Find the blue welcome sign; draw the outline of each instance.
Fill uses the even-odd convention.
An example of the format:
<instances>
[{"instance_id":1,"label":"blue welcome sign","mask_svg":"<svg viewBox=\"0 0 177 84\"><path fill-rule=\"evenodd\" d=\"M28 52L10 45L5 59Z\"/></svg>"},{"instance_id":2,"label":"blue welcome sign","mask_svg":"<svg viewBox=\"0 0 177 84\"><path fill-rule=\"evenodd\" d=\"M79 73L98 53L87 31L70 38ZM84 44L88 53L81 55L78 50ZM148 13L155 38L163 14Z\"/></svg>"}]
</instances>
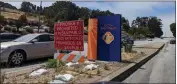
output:
<instances>
[{"instance_id":1,"label":"blue welcome sign","mask_svg":"<svg viewBox=\"0 0 177 84\"><path fill-rule=\"evenodd\" d=\"M97 58L98 60L109 61L119 61L120 63L121 59L121 15L117 15L115 16L99 16L98 19L98 43L97 48L98 54Z\"/></svg>"}]
</instances>

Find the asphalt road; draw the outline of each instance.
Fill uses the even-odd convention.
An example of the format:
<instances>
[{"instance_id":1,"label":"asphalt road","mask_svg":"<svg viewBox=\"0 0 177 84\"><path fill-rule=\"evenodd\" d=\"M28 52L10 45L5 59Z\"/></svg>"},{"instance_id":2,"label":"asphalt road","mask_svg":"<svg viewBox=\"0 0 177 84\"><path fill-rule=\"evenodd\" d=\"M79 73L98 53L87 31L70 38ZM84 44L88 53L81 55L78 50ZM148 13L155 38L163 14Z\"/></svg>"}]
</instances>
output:
<instances>
[{"instance_id":1,"label":"asphalt road","mask_svg":"<svg viewBox=\"0 0 177 84\"><path fill-rule=\"evenodd\" d=\"M131 75L126 79L122 82L129 83L175 83L175 73L176 75L175 70L176 72L175 67L175 56L176 58L175 51L175 46L177 45L172 44L168 44L166 45L165 45L161 52L154 57L145 64Z\"/></svg>"},{"instance_id":2,"label":"asphalt road","mask_svg":"<svg viewBox=\"0 0 177 84\"><path fill-rule=\"evenodd\" d=\"M6 66L4 63L1 67L1 72L3 73L4 72L8 73L12 72L17 71L28 69L36 67L43 65L45 65L45 62L49 59L53 59L53 57L46 57L48 58L43 58L32 60L31 60L24 62L25 63L20 66Z\"/></svg>"},{"instance_id":3,"label":"asphalt road","mask_svg":"<svg viewBox=\"0 0 177 84\"><path fill-rule=\"evenodd\" d=\"M25 69L32 68L30 67L35 67L41 65L42 65L50 58L44 58L40 59L32 60L25 62L22 66L8 67L4 66L2 67L1 65L1 72L11 72L20 70ZM135 45L142 45L150 43L162 41L167 41L165 40L159 39L155 39L152 41L145 40L143 41L135 41ZM53 58L52 56L50 59Z\"/></svg>"}]
</instances>

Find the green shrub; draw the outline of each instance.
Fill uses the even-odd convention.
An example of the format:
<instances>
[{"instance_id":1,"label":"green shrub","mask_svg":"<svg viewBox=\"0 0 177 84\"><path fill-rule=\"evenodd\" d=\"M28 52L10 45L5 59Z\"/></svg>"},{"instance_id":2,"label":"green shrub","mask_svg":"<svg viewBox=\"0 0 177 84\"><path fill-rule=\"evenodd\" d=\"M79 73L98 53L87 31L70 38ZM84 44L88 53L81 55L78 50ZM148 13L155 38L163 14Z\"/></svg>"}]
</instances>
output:
<instances>
[{"instance_id":1,"label":"green shrub","mask_svg":"<svg viewBox=\"0 0 177 84\"><path fill-rule=\"evenodd\" d=\"M12 32L15 33L17 32L16 28L12 28Z\"/></svg>"},{"instance_id":2,"label":"green shrub","mask_svg":"<svg viewBox=\"0 0 177 84\"><path fill-rule=\"evenodd\" d=\"M53 68L60 67L65 65L65 63L60 60L54 59L49 59L46 64L46 67L49 68ZM57 61L58 61L58 62L57 63Z\"/></svg>"},{"instance_id":3,"label":"green shrub","mask_svg":"<svg viewBox=\"0 0 177 84\"><path fill-rule=\"evenodd\" d=\"M4 27L4 30L9 31L11 31L11 27Z\"/></svg>"},{"instance_id":4,"label":"green shrub","mask_svg":"<svg viewBox=\"0 0 177 84\"><path fill-rule=\"evenodd\" d=\"M49 30L47 29L45 29L45 32L49 33Z\"/></svg>"},{"instance_id":5,"label":"green shrub","mask_svg":"<svg viewBox=\"0 0 177 84\"><path fill-rule=\"evenodd\" d=\"M28 32L24 30L23 30L19 32L21 33L20 34L24 35L28 34Z\"/></svg>"},{"instance_id":6,"label":"green shrub","mask_svg":"<svg viewBox=\"0 0 177 84\"><path fill-rule=\"evenodd\" d=\"M105 70L110 70L107 64L105 64L104 67Z\"/></svg>"},{"instance_id":7,"label":"green shrub","mask_svg":"<svg viewBox=\"0 0 177 84\"><path fill-rule=\"evenodd\" d=\"M31 28L27 28L26 31L30 33L33 33L33 29Z\"/></svg>"}]
</instances>

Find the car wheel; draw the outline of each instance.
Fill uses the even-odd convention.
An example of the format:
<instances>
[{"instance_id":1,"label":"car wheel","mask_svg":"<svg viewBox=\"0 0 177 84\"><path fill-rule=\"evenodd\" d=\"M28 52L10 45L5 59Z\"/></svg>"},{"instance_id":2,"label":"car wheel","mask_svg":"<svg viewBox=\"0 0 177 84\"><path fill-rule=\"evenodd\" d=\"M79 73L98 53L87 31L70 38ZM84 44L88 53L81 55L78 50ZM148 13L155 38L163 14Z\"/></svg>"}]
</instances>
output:
<instances>
[{"instance_id":1,"label":"car wheel","mask_svg":"<svg viewBox=\"0 0 177 84\"><path fill-rule=\"evenodd\" d=\"M10 55L10 57L8 61L10 65L21 65L23 62L25 58L25 54L23 52L15 51Z\"/></svg>"}]
</instances>

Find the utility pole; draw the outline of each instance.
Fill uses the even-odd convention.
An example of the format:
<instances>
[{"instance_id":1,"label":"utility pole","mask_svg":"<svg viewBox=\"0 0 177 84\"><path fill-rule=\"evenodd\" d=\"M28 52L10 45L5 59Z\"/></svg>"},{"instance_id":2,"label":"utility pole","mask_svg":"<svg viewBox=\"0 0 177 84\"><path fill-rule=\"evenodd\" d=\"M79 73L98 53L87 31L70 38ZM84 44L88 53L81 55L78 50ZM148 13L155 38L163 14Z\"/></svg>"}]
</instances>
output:
<instances>
[{"instance_id":1,"label":"utility pole","mask_svg":"<svg viewBox=\"0 0 177 84\"><path fill-rule=\"evenodd\" d=\"M41 0L40 5L39 14L38 19L39 17L38 28L38 32L39 34L40 22L40 16L42 8L42 0Z\"/></svg>"},{"instance_id":2,"label":"utility pole","mask_svg":"<svg viewBox=\"0 0 177 84\"><path fill-rule=\"evenodd\" d=\"M0 5L0 16L1 14L1 6L3 5Z\"/></svg>"}]
</instances>

